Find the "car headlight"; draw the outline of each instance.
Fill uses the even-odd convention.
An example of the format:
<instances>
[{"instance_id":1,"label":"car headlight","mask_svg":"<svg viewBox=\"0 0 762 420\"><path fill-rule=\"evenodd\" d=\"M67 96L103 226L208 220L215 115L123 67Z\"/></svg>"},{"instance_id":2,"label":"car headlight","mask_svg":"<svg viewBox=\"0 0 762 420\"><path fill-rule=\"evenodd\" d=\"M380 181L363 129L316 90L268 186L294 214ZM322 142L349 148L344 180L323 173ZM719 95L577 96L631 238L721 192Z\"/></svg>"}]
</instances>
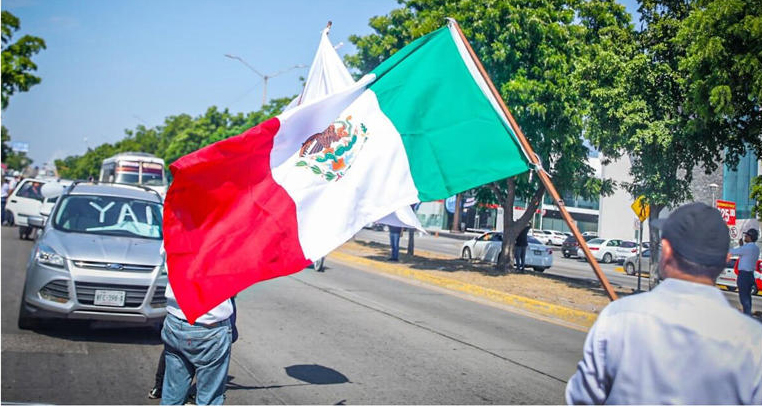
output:
<instances>
[{"instance_id":1,"label":"car headlight","mask_svg":"<svg viewBox=\"0 0 762 420\"><path fill-rule=\"evenodd\" d=\"M36 257L36 261L41 264L50 266L59 267L63 268L65 266L64 262L64 258L56 253L52 248L44 244L40 244L37 250Z\"/></svg>"}]
</instances>

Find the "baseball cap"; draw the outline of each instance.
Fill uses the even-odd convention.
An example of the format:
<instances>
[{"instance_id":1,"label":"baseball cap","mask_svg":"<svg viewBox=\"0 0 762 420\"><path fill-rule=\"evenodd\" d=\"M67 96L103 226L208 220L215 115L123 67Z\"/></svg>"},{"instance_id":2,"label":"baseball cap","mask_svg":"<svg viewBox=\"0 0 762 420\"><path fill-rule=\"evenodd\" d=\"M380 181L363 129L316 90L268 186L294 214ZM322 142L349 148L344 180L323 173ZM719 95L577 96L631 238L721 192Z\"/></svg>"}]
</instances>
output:
<instances>
[{"instance_id":1,"label":"baseball cap","mask_svg":"<svg viewBox=\"0 0 762 420\"><path fill-rule=\"evenodd\" d=\"M756 229L752 228L743 233L745 234L743 235L749 235L754 243L755 242L756 242L759 237L759 233Z\"/></svg>"},{"instance_id":2,"label":"baseball cap","mask_svg":"<svg viewBox=\"0 0 762 420\"><path fill-rule=\"evenodd\" d=\"M667 218L659 219L651 223L651 226L661 230L661 237L668 240L674 251L686 260L699 264L710 266L720 266L725 264L729 248L729 231L718 210L703 203L692 203L681 206Z\"/></svg>"}]
</instances>

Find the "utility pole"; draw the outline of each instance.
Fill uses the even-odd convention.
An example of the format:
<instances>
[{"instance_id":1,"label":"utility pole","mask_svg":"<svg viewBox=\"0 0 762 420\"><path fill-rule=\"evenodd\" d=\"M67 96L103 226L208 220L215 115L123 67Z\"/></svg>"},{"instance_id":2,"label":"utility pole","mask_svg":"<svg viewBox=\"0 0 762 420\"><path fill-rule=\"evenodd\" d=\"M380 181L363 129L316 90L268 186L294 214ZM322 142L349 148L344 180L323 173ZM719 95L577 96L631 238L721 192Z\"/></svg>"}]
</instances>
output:
<instances>
[{"instance_id":1,"label":"utility pole","mask_svg":"<svg viewBox=\"0 0 762 420\"><path fill-rule=\"evenodd\" d=\"M260 72L241 58L237 56L229 54L223 54L228 58L240 61L243 64L251 70L260 77L262 78L263 82L263 93L262 106L264 107L267 102L267 86L268 80L272 78L297 68L304 68L307 66L300 64L284 69L272 74L267 75Z\"/></svg>"}]
</instances>

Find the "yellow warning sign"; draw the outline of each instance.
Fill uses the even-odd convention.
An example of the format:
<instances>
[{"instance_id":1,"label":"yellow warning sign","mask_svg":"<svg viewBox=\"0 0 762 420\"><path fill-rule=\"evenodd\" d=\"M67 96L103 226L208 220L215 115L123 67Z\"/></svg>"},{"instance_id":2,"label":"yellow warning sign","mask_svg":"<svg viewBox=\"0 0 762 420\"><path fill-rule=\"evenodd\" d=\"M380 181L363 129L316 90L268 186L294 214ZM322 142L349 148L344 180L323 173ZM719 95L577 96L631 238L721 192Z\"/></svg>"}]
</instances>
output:
<instances>
[{"instance_id":1,"label":"yellow warning sign","mask_svg":"<svg viewBox=\"0 0 762 420\"><path fill-rule=\"evenodd\" d=\"M649 217L650 213L650 207L645 200L645 196L642 195L635 200L635 201L631 206L632 209L641 222L645 221Z\"/></svg>"}]
</instances>

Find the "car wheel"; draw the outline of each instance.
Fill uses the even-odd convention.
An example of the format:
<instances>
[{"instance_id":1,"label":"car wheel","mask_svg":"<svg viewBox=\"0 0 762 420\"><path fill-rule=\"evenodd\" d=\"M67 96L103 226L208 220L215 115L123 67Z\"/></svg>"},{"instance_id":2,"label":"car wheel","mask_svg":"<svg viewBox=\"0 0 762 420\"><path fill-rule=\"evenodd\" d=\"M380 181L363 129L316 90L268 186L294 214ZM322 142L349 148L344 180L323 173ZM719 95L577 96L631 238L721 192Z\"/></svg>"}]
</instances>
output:
<instances>
[{"instance_id":1,"label":"car wheel","mask_svg":"<svg viewBox=\"0 0 762 420\"><path fill-rule=\"evenodd\" d=\"M315 271L319 272L323 272L325 269L325 261L324 256L323 258L319 258L317 261L313 262L313 267Z\"/></svg>"},{"instance_id":2,"label":"car wheel","mask_svg":"<svg viewBox=\"0 0 762 420\"><path fill-rule=\"evenodd\" d=\"M19 311L18 320L18 328L20 329L27 330L35 328L39 326L39 320L33 317L31 313L27 310L26 305L22 300Z\"/></svg>"},{"instance_id":3,"label":"car wheel","mask_svg":"<svg viewBox=\"0 0 762 420\"><path fill-rule=\"evenodd\" d=\"M565 251L563 253L563 257L566 258L570 258L570 253L569 253Z\"/></svg>"},{"instance_id":4,"label":"car wheel","mask_svg":"<svg viewBox=\"0 0 762 420\"><path fill-rule=\"evenodd\" d=\"M533 267L533 269L536 273L537 272L541 273L545 271L545 268L535 267Z\"/></svg>"},{"instance_id":5,"label":"car wheel","mask_svg":"<svg viewBox=\"0 0 762 420\"><path fill-rule=\"evenodd\" d=\"M607 253L606 253L603 258L603 262L607 264L611 263L613 259L611 254Z\"/></svg>"},{"instance_id":6,"label":"car wheel","mask_svg":"<svg viewBox=\"0 0 762 420\"><path fill-rule=\"evenodd\" d=\"M471 258L471 252L469 248L465 248L462 252L462 258L465 260L470 260Z\"/></svg>"},{"instance_id":7,"label":"car wheel","mask_svg":"<svg viewBox=\"0 0 762 420\"><path fill-rule=\"evenodd\" d=\"M625 270L628 275L635 275L635 268L634 264L630 263L627 263L625 266Z\"/></svg>"}]
</instances>

